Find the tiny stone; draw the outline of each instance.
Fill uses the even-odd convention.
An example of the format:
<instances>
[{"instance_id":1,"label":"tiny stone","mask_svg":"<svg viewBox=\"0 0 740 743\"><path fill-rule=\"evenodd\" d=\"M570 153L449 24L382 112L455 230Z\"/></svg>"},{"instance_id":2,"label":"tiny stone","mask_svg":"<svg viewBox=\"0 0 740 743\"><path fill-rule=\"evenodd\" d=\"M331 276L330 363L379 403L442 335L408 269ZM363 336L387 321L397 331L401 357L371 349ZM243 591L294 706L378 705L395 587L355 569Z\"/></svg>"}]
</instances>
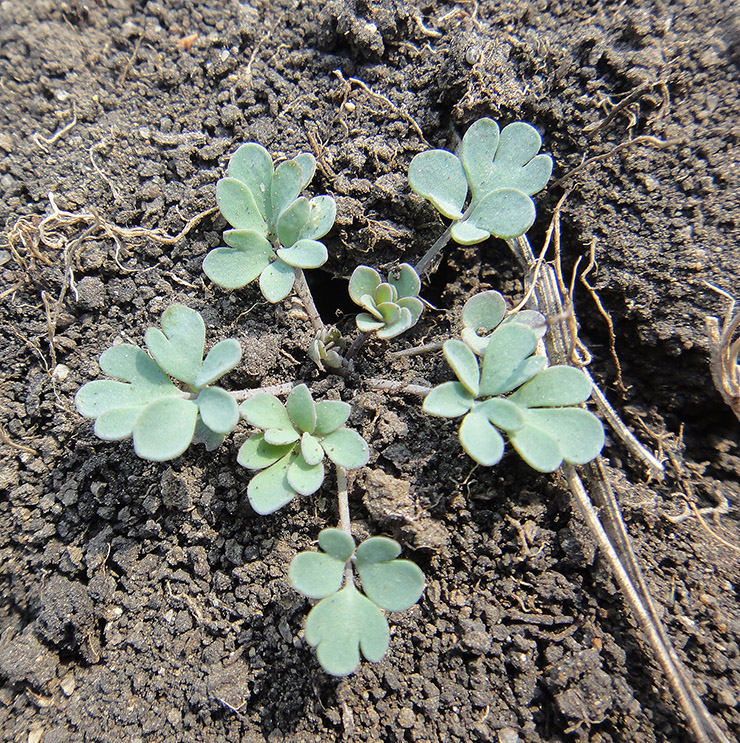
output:
<instances>
[{"instance_id":1,"label":"tiny stone","mask_svg":"<svg viewBox=\"0 0 740 743\"><path fill-rule=\"evenodd\" d=\"M0 179L0 184L3 188L7 190L13 185L14 181L13 177L9 174L4 174Z\"/></svg>"},{"instance_id":2,"label":"tiny stone","mask_svg":"<svg viewBox=\"0 0 740 743\"><path fill-rule=\"evenodd\" d=\"M30 731L28 736L27 743L40 743L44 734L44 728L37 728L31 731Z\"/></svg>"},{"instance_id":3,"label":"tiny stone","mask_svg":"<svg viewBox=\"0 0 740 743\"><path fill-rule=\"evenodd\" d=\"M400 726L407 729L413 727L416 721L416 717L412 709L407 707L401 710L398 715L397 721Z\"/></svg>"},{"instance_id":4,"label":"tiny stone","mask_svg":"<svg viewBox=\"0 0 740 743\"><path fill-rule=\"evenodd\" d=\"M507 727L499 730L498 733L498 743L520 743L520 738L517 732L513 728Z\"/></svg>"},{"instance_id":5,"label":"tiny stone","mask_svg":"<svg viewBox=\"0 0 740 743\"><path fill-rule=\"evenodd\" d=\"M76 687L76 684L73 672L69 672L60 682L60 686L63 692L66 696L70 696L74 691Z\"/></svg>"},{"instance_id":6,"label":"tiny stone","mask_svg":"<svg viewBox=\"0 0 740 743\"><path fill-rule=\"evenodd\" d=\"M57 364L53 371L52 376L53 379L60 382L65 380L68 376L70 372L69 367L64 364L59 363L61 364Z\"/></svg>"}]
</instances>

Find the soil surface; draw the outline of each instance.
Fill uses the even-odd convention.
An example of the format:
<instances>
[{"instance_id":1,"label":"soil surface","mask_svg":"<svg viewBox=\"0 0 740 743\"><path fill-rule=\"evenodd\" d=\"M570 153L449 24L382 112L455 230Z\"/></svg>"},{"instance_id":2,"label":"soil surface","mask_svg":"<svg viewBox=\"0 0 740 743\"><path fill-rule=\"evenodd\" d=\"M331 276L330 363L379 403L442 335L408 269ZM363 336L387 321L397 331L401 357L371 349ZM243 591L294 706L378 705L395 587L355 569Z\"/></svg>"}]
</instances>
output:
<instances>
[{"instance_id":1,"label":"soil surface","mask_svg":"<svg viewBox=\"0 0 740 743\"><path fill-rule=\"evenodd\" d=\"M278 157L313 151L320 166L310 191L336 195L339 210L326 268L308 275L326 320L354 329L345 280L361 261L385 270L401 260L416 261L445 227L430 206L409 191L405 173L412 156L430 146L454 148L468 125L481 116L533 122L556 163L553 183L537 199L539 219L529 236L537 250L563 193L561 247L565 274L594 247L597 263L587 277L614 323L614 353L605 316L580 282L575 301L583 335L594 356L591 369L629 425L667 464L660 482L613 440L604 452L641 563L670 635L711 712L727 732L740 730L739 424L711 384L704 318L724 315L730 303L707 284L740 293L740 17L732 1L503 0L471 2L162 0L3 0L0 4L0 340L0 739L25 743L217 741L667 741L691 740L680 711L563 485L508 456L494 469L475 468L459 448L454 424L422 416L418 399L369 391L363 380L372 375L430 385L450 378L439 354L392 359L380 341L368 344L348 379L322 375L307 361L308 327L296 302L267 305L254 285L231 294L211 285L200 270L204 255L220 243L225 223L214 209L215 184L239 143L257 140ZM301 630L311 604L291 589L285 576L291 558L337 518L333 484L267 518L254 515L245 499L247 472L235 465L235 452L249 431L243 424L215 454L196 446L173 462L158 465L135 458L130 442L106 445L74 410L73 395L98 374L99 353L121 338L137 344L173 300L203 312L211 342L235 336L244 346L244 363L225 380L232 390L299 379L356 404L351 422L372 444L371 462L352 482L351 505L356 537L380 532L396 538L426 573L428 588L412 611L391 615L392 639L387 658L339 681L323 674ZM454 316L470 293L492 287L518 302L522 278L503 242L450 247L423 295L436 307L391 349L439 340L456 330Z\"/></svg>"}]
</instances>

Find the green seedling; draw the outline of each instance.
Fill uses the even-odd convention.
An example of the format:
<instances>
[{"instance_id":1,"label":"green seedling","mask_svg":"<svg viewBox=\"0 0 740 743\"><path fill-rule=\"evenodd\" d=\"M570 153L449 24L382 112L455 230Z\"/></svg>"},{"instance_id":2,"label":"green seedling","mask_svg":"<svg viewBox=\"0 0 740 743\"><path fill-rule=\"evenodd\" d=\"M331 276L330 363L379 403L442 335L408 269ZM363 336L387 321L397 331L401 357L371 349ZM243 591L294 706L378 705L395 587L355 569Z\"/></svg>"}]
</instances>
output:
<instances>
[{"instance_id":1,"label":"green seedling","mask_svg":"<svg viewBox=\"0 0 740 743\"><path fill-rule=\"evenodd\" d=\"M317 366L321 371L325 371L325 366L334 369L342 368L344 361L341 354L346 345L346 341L336 327L330 326L320 330L315 339L309 344L307 353L309 357Z\"/></svg>"},{"instance_id":2,"label":"green seedling","mask_svg":"<svg viewBox=\"0 0 740 743\"><path fill-rule=\"evenodd\" d=\"M315 161L312 155L303 153L274 167L270 153L257 143L248 143L241 146L229 160L228 176L218 181L216 190L217 202L222 215L235 228L224 232L224 239L228 247L215 248L205 258L202 269L213 282L227 289L241 288L258 277L261 291L268 301L273 303L284 299L292 290L297 270L317 268L327 261L327 248L319 240L332 228L336 213L336 203L332 196L324 195L308 199L299 195L312 179L315 171Z\"/></svg>"},{"instance_id":3,"label":"green seedling","mask_svg":"<svg viewBox=\"0 0 740 743\"><path fill-rule=\"evenodd\" d=\"M318 661L327 673L336 676L344 676L353 672L360 663L360 653L371 662L380 662L388 649L390 637L388 624L383 611L405 611L418 601L424 588L424 576L419 567L410 561L396 559L401 551L399 543L384 537L370 537L356 548L353 539L342 530L331 528L321 531L318 540L323 552L302 552L294 557L289 568L289 578L294 588L311 599L321 599L308 615L305 628L305 639L316 649ZM359 575L365 596L355 586L352 571L346 569L349 562L353 564Z\"/></svg>"},{"instance_id":4,"label":"green seedling","mask_svg":"<svg viewBox=\"0 0 740 743\"><path fill-rule=\"evenodd\" d=\"M118 441L132 437L137 456L154 461L166 461L181 455L194 439L204 442L209 450L219 446L239 421L238 405L232 396L222 388L210 386L238 364L241 358L241 346L232 338L217 343L203 360L206 326L197 312L180 304L173 304L162 314L161 329L149 328L144 337L151 357L140 348L126 343L114 346L103 353L99 362L101 370L116 380L98 380L87 383L78 392L75 399L78 411L84 416L95 419L95 434L103 440ZM170 378L182 383L186 389L176 386Z\"/></svg>"},{"instance_id":5,"label":"green seedling","mask_svg":"<svg viewBox=\"0 0 740 743\"><path fill-rule=\"evenodd\" d=\"M536 212L532 196L544 188L552 172L552 158L540 153L541 137L535 128L524 122L513 122L500 131L496 122L489 118L483 118L471 125L463 138L460 157L448 151L439 149L423 152L415 156L410 165L408 178L412 190L426 199L444 216L453 220L450 237L460 244L473 245L493 236L510 239L523 235L534 223ZM471 197L467 209L463 211L469 192Z\"/></svg>"},{"instance_id":6,"label":"green seedling","mask_svg":"<svg viewBox=\"0 0 740 743\"><path fill-rule=\"evenodd\" d=\"M487 339L487 343L480 360L467 344L458 340L447 340L443 347L444 356L459 380L436 386L424 400L423 409L428 414L450 418L464 416L459 429L459 439L467 454L481 465L490 466L499 462L504 452L504 440L499 430L505 433L514 448L528 465L541 472L553 472L563 463L584 464L599 455L604 443L603 425L592 413L578 406L590 397L593 384L581 370L567 366L546 367L546 358L534 354L538 340L537 333L529 327L513 322L501 323Z\"/></svg>"},{"instance_id":7,"label":"green seedling","mask_svg":"<svg viewBox=\"0 0 740 743\"><path fill-rule=\"evenodd\" d=\"M398 336L416 324L423 310L423 303L418 297L421 286L420 276L410 264L403 263L389 275L387 282L383 282L379 273L370 267L361 265L354 270L349 283L349 293L352 301L367 310L358 314L356 320L358 329L363 332L375 332L379 338L388 339Z\"/></svg>"},{"instance_id":8,"label":"green seedling","mask_svg":"<svg viewBox=\"0 0 740 743\"><path fill-rule=\"evenodd\" d=\"M326 456L335 464L348 469L363 467L369 459L368 445L358 433L343 426L351 413L350 405L340 401L328 400L315 403L306 385L301 384L293 388L284 406L275 396L265 393L256 395L242 404L240 413L254 427L263 429L264 433L253 434L240 448L237 460L239 464L250 470L262 470L251 479L248 488L248 498L254 510L261 514L270 514L287 504L297 495L310 495L319 489L325 477L323 461Z\"/></svg>"}]
</instances>

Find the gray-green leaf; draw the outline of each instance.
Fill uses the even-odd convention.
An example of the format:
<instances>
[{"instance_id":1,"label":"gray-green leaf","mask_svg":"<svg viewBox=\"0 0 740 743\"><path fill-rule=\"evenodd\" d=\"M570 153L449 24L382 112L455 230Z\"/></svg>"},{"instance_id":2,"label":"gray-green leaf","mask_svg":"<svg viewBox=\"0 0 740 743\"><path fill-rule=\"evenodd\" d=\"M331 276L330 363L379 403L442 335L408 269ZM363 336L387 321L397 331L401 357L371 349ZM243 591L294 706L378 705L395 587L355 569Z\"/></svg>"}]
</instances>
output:
<instances>
[{"instance_id":1,"label":"gray-green leaf","mask_svg":"<svg viewBox=\"0 0 740 743\"><path fill-rule=\"evenodd\" d=\"M408 175L409 183L412 190L429 201L444 216L456 220L462 217L462 210L468 191L468 182L461 162L455 155L447 151L438 149L423 152L415 156L410 163Z\"/></svg>"},{"instance_id":2,"label":"gray-green leaf","mask_svg":"<svg viewBox=\"0 0 740 743\"><path fill-rule=\"evenodd\" d=\"M205 339L205 325L199 313L181 304L172 304L164 311L161 321L162 330L150 327L145 334L145 340L151 354L160 367L171 376L189 385L194 386L196 377L201 368Z\"/></svg>"},{"instance_id":3,"label":"gray-green leaf","mask_svg":"<svg viewBox=\"0 0 740 743\"><path fill-rule=\"evenodd\" d=\"M133 429L133 440L135 452L140 457L154 461L166 461L180 456L187 448L193 439L198 415L198 407L194 402L180 397L168 397L149 403L138 417Z\"/></svg>"}]
</instances>

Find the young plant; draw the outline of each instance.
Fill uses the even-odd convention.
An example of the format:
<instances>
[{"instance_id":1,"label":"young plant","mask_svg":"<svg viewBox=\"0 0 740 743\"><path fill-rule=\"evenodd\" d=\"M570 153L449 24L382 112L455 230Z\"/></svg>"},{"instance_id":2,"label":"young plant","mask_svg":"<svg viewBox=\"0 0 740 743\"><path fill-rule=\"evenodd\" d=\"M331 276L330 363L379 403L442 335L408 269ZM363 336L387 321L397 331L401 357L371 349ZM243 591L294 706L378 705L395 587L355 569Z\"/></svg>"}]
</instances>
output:
<instances>
[{"instance_id":1,"label":"young plant","mask_svg":"<svg viewBox=\"0 0 740 743\"><path fill-rule=\"evenodd\" d=\"M307 353L309 357L321 371L325 370L324 365L332 369L337 369L341 368L344 362L341 353L346 345L346 341L336 327L329 326L318 332L317 336L309 345Z\"/></svg>"},{"instance_id":2,"label":"young plant","mask_svg":"<svg viewBox=\"0 0 740 743\"><path fill-rule=\"evenodd\" d=\"M418 601L424 588L423 572L413 562L396 559L402 550L398 543L386 537L370 537L356 548L353 539L341 529L329 528L320 533L318 540L323 552L302 552L294 557L289 568L289 578L294 588L311 599L321 599L308 615L305 627L305 640L316 649L318 661L327 673L336 676L344 676L353 672L360 663L360 649L367 660L377 662L383 658L389 646L390 635L387 621L382 610L403 612ZM360 576L365 596L355 588L352 570L348 563L353 564Z\"/></svg>"},{"instance_id":3,"label":"young plant","mask_svg":"<svg viewBox=\"0 0 740 743\"><path fill-rule=\"evenodd\" d=\"M201 441L211 450L220 445L239 420L238 405L232 396L222 388L211 385L238 364L241 358L241 347L235 339L222 340L212 348L204 360L205 324L197 312L180 304L172 304L162 314L161 329L149 328L144 337L151 357L138 347L124 343L108 349L100 356L100 369L116 380L98 380L87 383L78 391L75 400L78 411L84 416L95 419L95 434L103 440L118 441L133 437L134 450L139 457L155 461L166 461L181 455L194 439ZM185 391L174 384L170 377L184 384Z\"/></svg>"},{"instance_id":4,"label":"young plant","mask_svg":"<svg viewBox=\"0 0 740 743\"><path fill-rule=\"evenodd\" d=\"M451 238L460 244L473 245L493 236L509 239L523 235L534 223L536 212L532 196L544 188L552 172L552 159L545 154L538 155L542 139L535 128L524 122L513 122L500 131L496 122L489 118L483 118L471 125L463 137L460 157L448 151L439 149L422 152L414 157L409 168L409 182L412 190L426 199L444 216L454 220L451 229ZM462 211L470 190L470 200L467 210Z\"/></svg>"},{"instance_id":5,"label":"young plant","mask_svg":"<svg viewBox=\"0 0 740 743\"><path fill-rule=\"evenodd\" d=\"M218 181L216 190L217 202L222 215L235 228L224 232L224 239L228 246L214 249L205 258L202 269L213 282L227 289L241 288L258 277L261 291L268 301L274 303L283 299L291 292L298 270L321 267L327 259L327 248L319 240L332 228L336 213L336 203L332 196L324 195L308 199L298 195L312 180L315 170L315 161L312 155L303 153L274 167L270 153L255 142L240 146L229 161L228 176Z\"/></svg>"},{"instance_id":6,"label":"young plant","mask_svg":"<svg viewBox=\"0 0 740 743\"><path fill-rule=\"evenodd\" d=\"M375 332L380 339L388 339L396 337L416 324L423 310L423 303L418 297L421 286L420 276L410 264L403 263L391 272L387 282L383 282L379 273L370 267L361 265L354 270L349 283L349 293L352 300L367 311L357 314L356 321L358 329L363 332Z\"/></svg>"},{"instance_id":7,"label":"young plant","mask_svg":"<svg viewBox=\"0 0 740 743\"><path fill-rule=\"evenodd\" d=\"M451 418L464 416L459 429L459 441L469 456L481 465L490 466L499 462L504 452L504 439L499 431L503 431L515 449L528 465L541 472L553 472L563 463L584 464L599 455L604 443L603 425L592 413L578 406L590 397L593 384L581 370L568 366L545 367L547 359L535 354L539 336L532 328L513 320L499 324L486 339L479 358L464 341L448 340L443 347L444 356L459 380L438 385L424 398L423 409L427 414ZM469 322L474 313L469 306Z\"/></svg>"},{"instance_id":8,"label":"young plant","mask_svg":"<svg viewBox=\"0 0 740 743\"><path fill-rule=\"evenodd\" d=\"M248 487L248 498L255 511L263 515L272 513L287 504L298 494L309 495L317 491L323 482L325 474L323 462L325 456L341 467L355 469L366 465L369 455L368 445L358 433L343 426L351 413L350 405L340 401L328 400L315 403L306 385L301 383L291 391L284 406L275 396L265 393L259 394L244 402L241 407L241 415L253 426L265 432L253 434L240 448L237 459L238 463L249 470L262 470L252 478Z\"/></svg>"}]
</instances>

